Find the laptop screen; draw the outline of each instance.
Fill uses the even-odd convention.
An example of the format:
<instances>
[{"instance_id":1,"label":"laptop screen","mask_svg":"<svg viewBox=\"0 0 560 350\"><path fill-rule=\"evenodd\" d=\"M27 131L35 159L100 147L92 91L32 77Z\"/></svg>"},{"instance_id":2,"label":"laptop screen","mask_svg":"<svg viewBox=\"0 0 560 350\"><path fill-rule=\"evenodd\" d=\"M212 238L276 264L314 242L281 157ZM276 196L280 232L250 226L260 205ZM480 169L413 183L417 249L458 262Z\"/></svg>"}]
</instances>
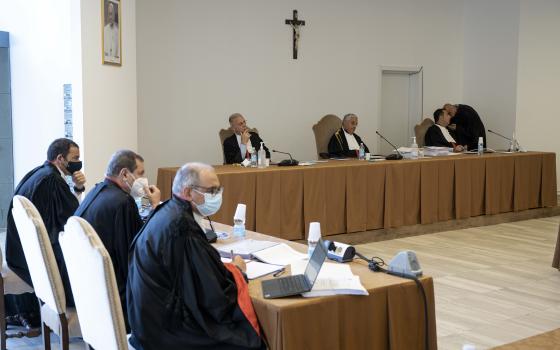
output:
<instances>
[{"instance_id":1,"label":"laptop screen","mask_svg":"<svg viewBox=\"0 0 560 350\"><path fill-rule=\"evenodd\" d=\"M325 260L327 255L327 251L324 245L323 240L320 239L317 243L316 247L313 252L305 271L305 275L309 282L313 285Z\"/></svg>"}]
</instances>

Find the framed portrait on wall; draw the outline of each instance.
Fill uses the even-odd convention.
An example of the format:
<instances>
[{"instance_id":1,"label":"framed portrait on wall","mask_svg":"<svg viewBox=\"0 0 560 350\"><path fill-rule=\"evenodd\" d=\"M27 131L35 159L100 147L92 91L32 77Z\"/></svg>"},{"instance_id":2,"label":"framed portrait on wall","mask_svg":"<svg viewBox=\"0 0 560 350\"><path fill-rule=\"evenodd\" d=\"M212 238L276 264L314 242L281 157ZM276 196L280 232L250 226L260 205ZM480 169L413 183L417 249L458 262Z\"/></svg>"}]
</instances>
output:
<instances>
[{"instance_id":1,"label":"framed portrait on wall","mask_svg":"<svg viewBox=\"0 0 560 350\"><path fill-rule=\"evenodd\" d=\"M101 0L102 8L102 63L121 66L122 62L122 52L121 29L121 0Z\"/></svg>"}]
</instances>

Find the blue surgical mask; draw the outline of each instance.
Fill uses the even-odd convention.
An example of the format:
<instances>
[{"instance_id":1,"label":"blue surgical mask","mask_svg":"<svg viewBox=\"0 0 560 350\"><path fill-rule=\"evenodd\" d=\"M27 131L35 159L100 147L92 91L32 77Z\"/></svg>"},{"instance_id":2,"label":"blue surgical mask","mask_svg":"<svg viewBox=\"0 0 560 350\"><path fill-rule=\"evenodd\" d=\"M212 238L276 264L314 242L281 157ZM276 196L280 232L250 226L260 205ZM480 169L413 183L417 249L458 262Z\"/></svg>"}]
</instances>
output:
<instances>
[{"instance_id":1,"label":"blue surgical mask","mask_svg":"<svg viewBox=\"0 0 560 350\"><path fill-rule=\"evenodd\" d=\"M197 204L193 202L201 215L204 216L210 216L216 213L220 209L222 202L222 192L215 194L207 193L203 193L196 190L196 191L204 196L204 204Z\"/></svg>"}]
</instances>

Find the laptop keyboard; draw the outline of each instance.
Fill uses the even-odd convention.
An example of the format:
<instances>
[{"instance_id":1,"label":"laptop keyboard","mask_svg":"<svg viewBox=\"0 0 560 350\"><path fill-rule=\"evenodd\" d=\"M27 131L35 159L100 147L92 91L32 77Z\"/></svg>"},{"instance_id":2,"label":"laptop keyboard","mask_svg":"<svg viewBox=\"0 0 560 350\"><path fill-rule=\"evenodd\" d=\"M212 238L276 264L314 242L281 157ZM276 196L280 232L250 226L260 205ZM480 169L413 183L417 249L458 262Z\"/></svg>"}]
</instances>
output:
<instances>
[{"instance_id":1,"label":"laptop keyboard","mask_svg":"<svg viewBox=\"0 0 560 350\"><path fill-rule=\"evenodd\" d=\"M290 291L294 290L298 291L301 290L305 290L307 287L304 275L295 275L297 276L292 276L287 278L283 278L279 279L280 284L282 292L283 291Z\"/></svg>"}]
</instances>

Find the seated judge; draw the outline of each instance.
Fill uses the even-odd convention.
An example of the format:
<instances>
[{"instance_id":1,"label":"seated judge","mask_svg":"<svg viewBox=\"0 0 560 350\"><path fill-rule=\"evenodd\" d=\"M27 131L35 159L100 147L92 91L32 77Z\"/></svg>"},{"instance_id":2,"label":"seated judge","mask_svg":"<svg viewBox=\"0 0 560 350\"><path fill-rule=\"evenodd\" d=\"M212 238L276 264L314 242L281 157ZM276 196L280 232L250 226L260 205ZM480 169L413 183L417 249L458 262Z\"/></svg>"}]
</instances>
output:
<instances>
[{"instance_id":1,"label":"seated judge","mask_svg":"<svg viewBox=\"0 0 560 350\"><path fill-rule=\"evenodd\" d=\"M223 190L213 167L200 163L187 163L178 170L172 185L172 198L157 207L131 244L127 292L128 315L132 332L130 343L137 349L265 349L261 333L248 291L248 286L244 275L245 267L243 260L237 256L233 259L233 264L223 264L218 253L208 242L200 223L201 218L212 215L218 211L221 205Z\"/></svg>"},{"instance_id":2,"label":"seated judge","mask_svg":"<svg viewBox=\"0 0 560 350\"><path fill-rule=\"evenodd\" d=\"M75 215L80 216L90 223L101 239L111 258L127 327L128 327L126 307L126 284L128 272L128 250L131 243L143 224L136 204L136 200L141 200L144 196L148 198L153 208L159 204L161 195L159 189L153 185L148 186L148 182L145 177L144 160L141 156L130 150L121 150L114 153L109 162L104 181L97 184L89 193L76 211Z\"/></svg>"},{"instance_id":3,"label":"seated judge","mask_svg":"<svg viewBox=\"0 0 560 350\"><path fill-rule=\"evenodd\" d=\"M363 143L362 139L355 133L358 123L358 117L354 114L348 114L344 116L342 123L342 127L335 132L329 141L328 148L329 156L334 157L357 157L360 149L360 144ZM364 142L365 152L369 154L369 149Z\"/></svg>"},{"instance_id":4,"label":"seated judge","mask_svg":"<svg viewBox=\"0 0 560 350\"><path fill-rule=\"evenodd\" d=\"M451 118L447 111L443 109L437 109L433 114L435 124L430 127L427 131L425 135L425 145L428 146L449 147L453 149L454 152L461 152L464 150L464 146L458 144L452 134L452 132L448 128Z\"/></svg>"},{"instance_id":5,"label":"seated judge","mask_svg":"<svg viewBox=\"0 0 560 350\"><path fill-rule=\"evenodd\" d=\"M458 144L466 145L469 150L474 150L478 148L478 138L483 136L484 146L486 148L486 137L484 124L475 109L470 106L461 104L454 105L449 103L446 103L443 108L448 112L451 117L451 129L455 128Z\"/></svg>"},{"instance_id":6,"label":"seated judge","mask_svg":"<svg viewBox=\"0 0 560 350\"><path fill-rule=\"evenodd\" d=\"M66 296L66 302L68 306L74 306L74 301L62 252L58 240L59 232L63 231L64 227L68 218L73 215L79 204L79 199L85 187L86 178L81 171L82 165L79 146L70 139L60 138L52 142L48 148L46 161L25 175L15 190L15 195L21 195L30 200L36 207L45 225L60 272ZM22 279L31 286L33 285L23 249L12 213L13 199L8 209L6 240L6 258L8 266ZM40 326L40 315L36 296L33 293L7 297L7 314L15 316L23 326L30 327ZM72 184L68 185L65 176L71 176Z\"/></svg>"},{"instance_id":7,"label":"seated judge","mask_svg":"<svg viewBox=\"0 0 560 350\"><path fill-rule=\"evenodd\" d=\"M258 152L260 149L260 145L263 141L256 132L250 132L246 124L245 118L240 113L234 113L229 118L230 129L235 133L223 141L223 149L225 157L225 163L228 164L240 163L245 159L251 157L248 155L252 152ZM267 158L270 158L270 153L265 144L264 149L265 149Z\"/></svg>"}]
</instances>

